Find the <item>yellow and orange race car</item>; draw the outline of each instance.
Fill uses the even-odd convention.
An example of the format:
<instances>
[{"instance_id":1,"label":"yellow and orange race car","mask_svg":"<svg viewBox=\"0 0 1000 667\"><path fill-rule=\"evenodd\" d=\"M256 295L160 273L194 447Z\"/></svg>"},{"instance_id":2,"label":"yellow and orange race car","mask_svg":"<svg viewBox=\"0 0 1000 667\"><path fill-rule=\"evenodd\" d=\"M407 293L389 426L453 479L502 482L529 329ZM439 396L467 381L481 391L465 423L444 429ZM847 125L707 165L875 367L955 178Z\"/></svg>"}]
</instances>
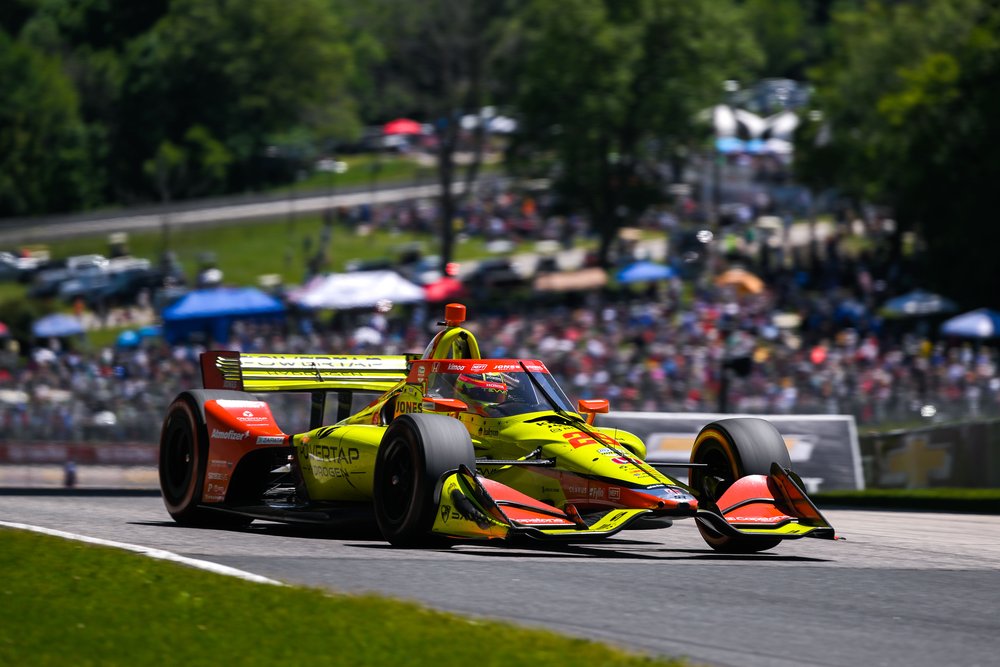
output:
<instances>
[{"instance_id":1,"label":"yellow and orange race car","mask_svg":"<svg viewBox=\"0 0 1000 667\"><path fill-rule=\"evenodd\" d=\"M323 524L373 517L385 539L397 546L416 546L448 539L509 540L520 538L580 541L605 538L625 528L667 526L677 519L694 518L707 544L721 552L751 553L771 548L784 539L807 537L834 539L834 530L806 495L802 482L791 469L787 448L777 430L766 420L747 418L724 419L705 425L693 444L689 469L687 485L645 461L645 446L633 433L594 425L594 414L608 411L607 400L581 400L574 408L541 360L482 358L474 334L463 327L465 307L450 303L441 329L421 356L274 355L213 351L202 354L203 388L184 391L170 404L162 428L159 457L160 486L167 510L178 523L195 525L240 526L257 519ZM261 395L271 392L305 393L310 403L310 426L303 432L288 434ZM335 398L338 415L333 425L323 425L330 397Z\"/></svg>"}]
</instances>

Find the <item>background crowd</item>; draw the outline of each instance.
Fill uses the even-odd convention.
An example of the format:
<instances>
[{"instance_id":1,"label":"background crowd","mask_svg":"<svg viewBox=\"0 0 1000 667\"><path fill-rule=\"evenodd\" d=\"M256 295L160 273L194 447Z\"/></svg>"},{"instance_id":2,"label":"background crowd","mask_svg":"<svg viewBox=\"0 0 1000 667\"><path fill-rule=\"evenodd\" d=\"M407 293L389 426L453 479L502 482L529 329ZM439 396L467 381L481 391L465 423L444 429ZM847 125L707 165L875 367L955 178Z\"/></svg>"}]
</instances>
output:
<instances>
[{"instance_id":1,"label":"background crowd","mask_svg":"<svg viewBox=\"0 0 1000 667\"><path fill-rule=\"evenodd\" d=\"M858 251L842 227L824 239L790 249L762 241L760 230L737 225L706 261L702 276L544 296L527 292L494 294L480 289L468 300L470 329L476 334L484 357L538 358L545 362L571 399L606 397L616 411L699 412L853 414L861 425L911 424L920 420L1000 415L1000 383L994 346L936 337L934 318L886 319L879 314L879 304L908 285L905 261L874 249ZM26 361L8 352L0 367L0 439L156 441L163 409L180 390L200 386L198 356L206 344L169 345L156 338L146 338L137 346L92 350L40 348ZM437 328L441 303L336 313L332 318L303 313L283 324L235 323L228 339L209 345L251 352L296 353L420 353ZM490 227L507 229L531 220L530 238L545 238L547 228L564 223L535 212L527 198L504 195L489 203L474 203L462 210L469 233L490 235ZM419 224L421 206L390 206L371 211L355 210L346 214L347 224ZM739 265L763 277L766 288L760 291L718 286L709 278L720 268ZM305 402L285 406L306 415ZM652 224L673 224L668 217L654 219Z\"/></svg>"}]
</instances>

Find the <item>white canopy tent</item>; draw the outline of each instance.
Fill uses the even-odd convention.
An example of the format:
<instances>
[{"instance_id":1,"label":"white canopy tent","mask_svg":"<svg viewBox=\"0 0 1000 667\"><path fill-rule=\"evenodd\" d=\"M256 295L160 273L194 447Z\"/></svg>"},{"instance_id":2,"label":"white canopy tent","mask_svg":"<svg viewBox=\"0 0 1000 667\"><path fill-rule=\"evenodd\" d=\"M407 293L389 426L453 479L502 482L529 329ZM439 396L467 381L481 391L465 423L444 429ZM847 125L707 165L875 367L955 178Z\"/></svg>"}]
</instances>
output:
<instances>
[{"instance_id":1,"label":"white canopy tent","mask_svg":"<svg viewBox=\"0 0 1000 667\"><path fill-rule=\"evenodd\" d=\"M303 308L345 310L350 309L371 308L383 301L390 301L397 304L423 302L426 297L423 288L407 280L394 271L384 270L380 271L363 271L317 276L304 285L289 294L289 300Z\"/></svg>"}]
</instances>

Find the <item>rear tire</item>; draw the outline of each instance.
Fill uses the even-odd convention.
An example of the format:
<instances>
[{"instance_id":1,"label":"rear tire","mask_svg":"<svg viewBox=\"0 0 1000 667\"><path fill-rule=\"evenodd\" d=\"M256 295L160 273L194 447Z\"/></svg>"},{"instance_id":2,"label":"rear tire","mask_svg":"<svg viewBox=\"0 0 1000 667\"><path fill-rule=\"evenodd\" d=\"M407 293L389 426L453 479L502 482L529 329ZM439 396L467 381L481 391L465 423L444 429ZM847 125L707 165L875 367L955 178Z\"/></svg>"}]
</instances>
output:
<instances>
[{"instance_id":1,"label":"rear tire","mask_svg":"<svg viewBox=\"0 0 1000 667\"><path fill-rule=\"evenodd\" d=\"M445 473L455 470L462 464L475 471L475 455L470 436L462 423L455 419L441 415L425 414L406 414L398 417L390 424L382 438L376 457L373 485L374 506L377 524L385 539L395 546L423 546L432 542L430 532L434 522L440 498L438 482Z\"/></svg>"},{"instance_id":2,"label":"rear tire","mask_svg":"<svg viewBox=\"0 0 1000 667\"><path fill-rule=\"evenodd\" d=\"M207 465L208 449L207 427L192 397L183 393L169 407L162 427L159 451L159 477L161 492L167 511L177 523L190 526L241 527L248 525L251 521L240 516L200 507Z\"/></svg>"},{"instance_id":3,"label":"rear tire","mask_svg":"<svg viewBox=\"0 0 1000 667\"><path fill-rule=\"evenodd\" d=\"M714 504L737 479L750 475L768 475L773 461L785 468L790 468L791 464L787 448L779 432L769 421L756 418L733 418L716 421L705 426L698 435L691 456L691 463L708 464L708 468L691 468L690 485L699 495L699 500L706 499ZM705 542L716 551L733 554L747 554L768 550L781 542L780 538L721 535L697 521L698 528Z\"/></svg>"}]
</instances>

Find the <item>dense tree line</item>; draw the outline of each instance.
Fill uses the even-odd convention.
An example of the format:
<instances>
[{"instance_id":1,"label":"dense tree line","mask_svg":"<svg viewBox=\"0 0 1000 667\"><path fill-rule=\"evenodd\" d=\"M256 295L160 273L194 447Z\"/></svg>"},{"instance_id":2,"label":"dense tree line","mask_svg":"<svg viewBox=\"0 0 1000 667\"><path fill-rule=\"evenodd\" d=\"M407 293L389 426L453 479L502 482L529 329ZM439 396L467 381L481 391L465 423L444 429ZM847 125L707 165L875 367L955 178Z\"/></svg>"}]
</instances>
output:
<instances>
[{"instance_id":1,"label":"dense tree line","mask_svg":"<svg viewBox=\"0 0 1000 667\"><path fill-rule=\"evenodd\" d=\"M0 9L0 215L26 215L256 189L288 179L296 161L396 116L410 116L435 126L441 183L459 178L453 160L460 116L493 104L520 121L507 161L513 170L552 176L565 205L587 212L607 246L617 229L661 198L685 159L710 141L707 128L695 122L697 111L719 101L723 80L778 76L810 81L816 87L815 113L801 133L795 160L801 179L818 189L833 188L857 201L886 206L904 230L916 231L927 243L931 282L957 296L991 303L987 261L967 261L1000 238L991 220L990 188L1000 164L987 152L998 129L995 81L1000 74L1000 9L993 0L898 0L889 4L856 0L731 0L715 2L672 0L274 0L7 0ZM444 219L455 204L446 198Z\"/></svg>"}]
</instances>

